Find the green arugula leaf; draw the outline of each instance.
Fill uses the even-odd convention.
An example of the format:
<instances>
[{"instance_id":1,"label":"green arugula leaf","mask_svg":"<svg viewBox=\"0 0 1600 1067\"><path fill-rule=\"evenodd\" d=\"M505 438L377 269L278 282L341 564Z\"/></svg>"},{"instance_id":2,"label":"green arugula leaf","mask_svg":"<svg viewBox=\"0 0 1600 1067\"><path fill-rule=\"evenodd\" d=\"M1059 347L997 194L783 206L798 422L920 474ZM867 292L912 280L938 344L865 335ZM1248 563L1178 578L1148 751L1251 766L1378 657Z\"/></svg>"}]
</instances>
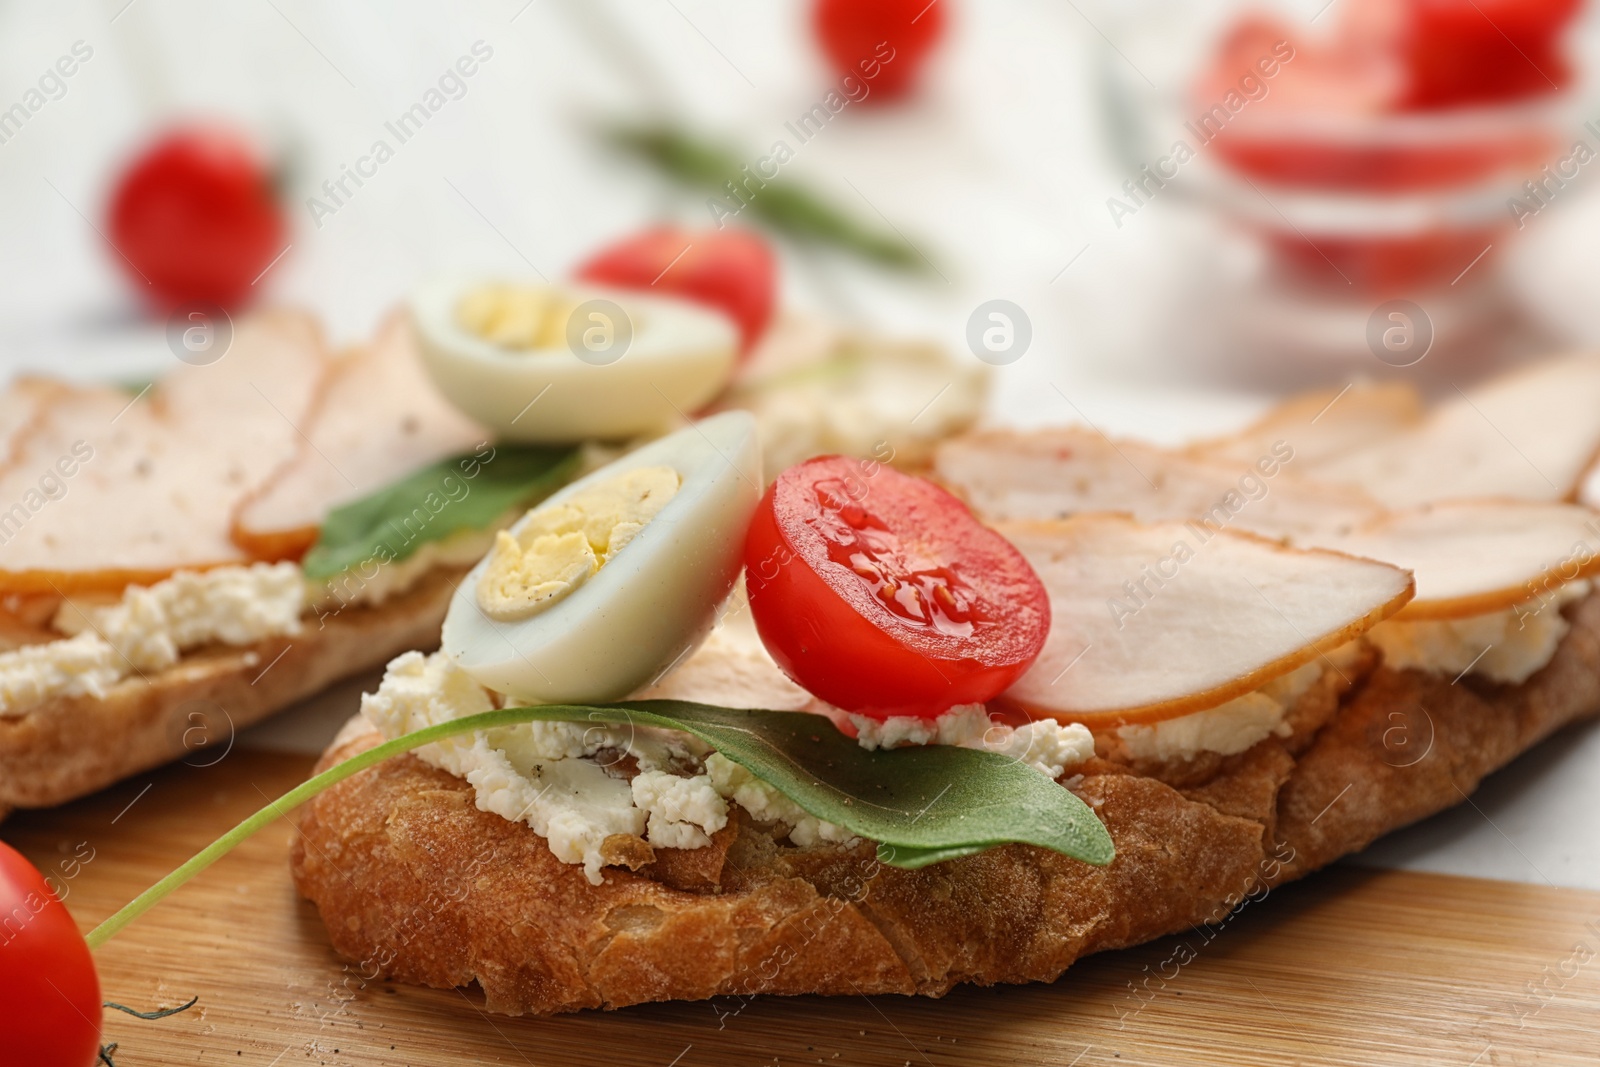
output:
<instances>
[{"instance_id":1,"label":"green arugula leaf","mask_svg":"<svg viewBox=\"0 0 1600 1067\"><path fill-rule=\"evenodd\" d=\"M437 461L376 492L334 509L323 523L318 539L301 562L307 578L321 579L373 561L386 563L406 558L423 545L465 530L485 530L513 508L530 506L565 484L578 466L579 452L576 448L501 444Z\"/></svg>"},{"instance_id":2,"label":"green arugula leaf","mask_svg":"<svg viewBox=\"0 0 1600 1067\"><path fill-rule=\"evenodd\" d=\"M956 846L940 849L919 849L902 846L879 844L879 856L882 861L890 865L906 869L916 869L980 853L986 850L986 846Z\"/></svg>"},{"instance_id":3,"label":"green arugula leaf","mask_svg":"<svg viewBox=\"0 0 1600 1067\"><path fill-rule=\"evenodd\" d=\"M881 862L910 870L980 852L1011 841L1038 845L1099 866L1114 859L1114 843L1091 809L1073 793L1026 765L997 753L941 745L868 752L822 717L806 713L734 709L681 701L645 701L598 706L554 705L501 709L436 724L385 742L327 769L261 808L89 932L86 942L96 949L140 915L263 828L335 784L389 758L450 737L537 721L566 721L659 726L696 735L815 816L843 826L858 835L878 842Z\"/></svg>"},{"instance_id":4,"label":"green arugula leaf","mask_svg":"<svg viewBox=\"0 0 1600 1067\"><path fill-rule=\"evenodd\" d=\"M993 752L949 746L918 746L886 751L868 751L820 716L811 713L741 710L680 701L644 701L589 708L581 718L588 721L658 726L693 734L813 815L880 844L880 860L895 866L918 867L1007 842L1032 843L1100 866L1110 862L1114 853L1111 839L1090 808L1074 794L1017 760ZM571 713L531 707L523 711L551 718L571 717Z\"/></svg>"}]
</instances>

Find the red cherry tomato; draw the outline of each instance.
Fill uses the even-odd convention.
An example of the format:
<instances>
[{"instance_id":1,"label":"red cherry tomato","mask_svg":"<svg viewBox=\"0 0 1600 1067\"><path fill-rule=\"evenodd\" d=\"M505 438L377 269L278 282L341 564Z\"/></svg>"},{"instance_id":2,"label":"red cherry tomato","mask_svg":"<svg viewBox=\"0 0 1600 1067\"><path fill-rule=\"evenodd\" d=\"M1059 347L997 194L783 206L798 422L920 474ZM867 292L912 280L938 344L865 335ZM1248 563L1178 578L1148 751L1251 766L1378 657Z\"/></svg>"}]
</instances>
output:
<instances>
[{"instance_id":1,"label":"red cherry tomato","mask_svg":"<svg viewBox=\"0 0 1600 1067\"><path fill-rule=\"evenodd\" d=\"M1384 135L1385 119L1409 109L1491 103L1551 90L1550 84L1465 0L1350 0L1339 34L1330 43L1304 39L1282 22L1254 16L1243 18L1224 36L1216 55L1196 84L1193 111L1203 117L1231 92L1238 99L1252 87L1259 95L1213 137L1217 151L1235 170L1276 185L1385 194L1439 189L1476 183L1504 171L1536 171L1560 149L1555 130L1547 124L1460 124L1421 136ZM1529 13L1504 25L1529 36L1538 28L1548 38L1519 45L1529 57L1550 49L1560 22L1551 10L1574 0L1542 0L1530 7L1545 9L1542 24ZM1558 82L1564 65L1540 64ZM1515 60L1487 55L1504 51ZM1463 22L1458 7L1472 16Z\"/></svg>"},{"instance_id":2,"label":"red cherry tomato","mask_svg":"<svg viewBox=\"0 0 1600 1067\"><path fill-rule=\"evenodd\" d=\"M1352 288L1375 300L1401 297L1425 287L1444 284L1461 275L1468 263L1478 270L1493 263L1493 253L1483 255L1486 249L1503 243L1509 223L1454 229L1442 227L1411 235L1392 237L1366 236L1336 237L1319 233L1313 246L1304 233L1278 228L1265 232L1285 278L1344 291Z\"/></svg>"},{"instance_id":3,"label":"red cherry tomato","mask_svg":"<svg viewBox=\"0 0 1600 1067\"><path fill-rule=\"evenodd\" d=\"M745 540L746 578L753 618L765 646L788 675L818 697L847 710L877 717L894 715L935 716L955 705L990 700L1008 688L1038 656L1050 626L1047 592L1021 553L999 534L981 525L960 501L931 482L841 455L807 460L783 472L761 500Z\"/></svg>"},{"instance_id":4,"label":"red cherry tomato","mask_svg":"<svg viewBox=\"0 0 1600 1067\"><path fill-rule=\"evenodd\" d=\"M1233 167L1260 180L1287 186L1385 194L1446 189L1479 181L1501 170L1520 169L1531 174L1561 153L1561 143L1551 131L1531 122L1522 129L1475 135L1469 129L1459 141L1405 142L1377 139L1366 143L1317 138L1316 134L1277 130L1268 136L1254 136L1248 130L1227 131L1215 141L1218 153Z\"/></svg>"},{"instance_id":5,"label":"red cherry tomato","mask_svg":"<svg viewBox=\"0 0 1600 1067\"><path fill-rule=\"evenodd\" d=\"M776 261L770 246L754 232L739 229L695 231L663 226L652 228L604 248L580 267L576 273L581 280L623 288L662 291L719 311L734 321L740 332L741 352L748 353L769 325L776 299Z\"/></svg>"},{"instance_id":6,"label":"red cherry tomato","mask_svg":"<svg viewBox=\"0 0 1600 1067\"><path fill-rule=\"evenodd\" d=\"M1409 90L1402 106L1421 109L1496 103L1558 91L1570 82L1571 70L1557 39L1578 13L1582 0L1412 0L1404 5L1402 49L1409 72Z\"/></svg>"},{"instance_id":7,"label":"red cherry tomato","mask_svg":"<svg viewBox=\"0 0 1600 1067\"><path fill-rule=\"evenodd\" d=\"M87 944L64 905L57 898L42 875L19 853L0 841L0 1011L5 1019L0 1029L0 1063L46 1067L88 1067L98 1060L102 1004L98 979Z\"/></svg>"},{"instance_id":8,"label":"red cherry tomato","mask_svg":"<svg viewBox=\"0 0 1600 1067\"><path fill-rule=\"evenodd\" d=\"M268 173L252 146L238 133L219 126L184 127L167 134L137 157L118 181L111 201L110 238L130 278L162 312L190 303L209 303L231 308L243 306L253 294L252 283L285 247L285 222Z\"/></svg>"},{"instance_id":9,"label":"red cherry tomato","mask_svg":"<svg viewBox=\"0 0 1600 1067\"><path fill-rule=\"evenodd\" d=\"M915 86L928 55L942 36L947 0L818 0L813 11L814 28L821 48L840 77L853 76L866 84L870 91L859 103L886 102L903 97Z\"/></svg>"}]
</instances>

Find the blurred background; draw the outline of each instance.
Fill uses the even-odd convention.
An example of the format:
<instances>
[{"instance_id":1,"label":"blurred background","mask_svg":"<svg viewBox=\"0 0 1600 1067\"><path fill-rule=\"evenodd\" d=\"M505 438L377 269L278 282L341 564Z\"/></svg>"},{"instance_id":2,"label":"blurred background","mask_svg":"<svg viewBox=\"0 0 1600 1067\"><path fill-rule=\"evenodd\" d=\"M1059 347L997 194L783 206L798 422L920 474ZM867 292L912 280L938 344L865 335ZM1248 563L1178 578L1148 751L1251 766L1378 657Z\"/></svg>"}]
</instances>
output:
<instances>
[{"instance_id":1,"label":"blurred background","mask_svg":"<svg viewBox=\"0 0 1600 1067\"><path fill-rule=\"evenodd\" d=\"M1578 0L1320 0L1262 5L1074 0L716 3L693 0L528 0L452 5L331 5L294 1L112 0L0 7L0 238L0 373L31 367L75 377L146 377L170 365L164 318L182 300L311 305L337 341L362 339L420 278L453 269L561 278L598 247L659 220L701 229L727 220L775 234L782 261L781 305L943 345L970 360L991 300L1008 301L1025 342L996 360L989 419L1016 425L1090 420L1104 430L1168 440L1230 426L1287 388L1403 375L1436 393L1526 355L1600 340L1593 155L1600 152L1593 20ZM866 79L851 49L887 38L895 57ZM757 191L742 205L717 179Z\"/></svg>"}]
</instances>

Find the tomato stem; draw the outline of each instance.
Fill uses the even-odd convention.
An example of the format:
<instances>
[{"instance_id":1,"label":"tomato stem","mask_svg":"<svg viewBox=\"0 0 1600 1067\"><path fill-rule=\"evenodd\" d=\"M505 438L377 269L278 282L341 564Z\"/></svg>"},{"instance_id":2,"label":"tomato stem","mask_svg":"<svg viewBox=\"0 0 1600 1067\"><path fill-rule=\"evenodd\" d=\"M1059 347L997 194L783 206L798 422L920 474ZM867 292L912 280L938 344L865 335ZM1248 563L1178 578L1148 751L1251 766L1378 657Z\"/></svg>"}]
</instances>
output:
<instances>
[{"instance_id":1,"label":"tomato stem","mask_svg":"<svg viewBox=\"0 0 1600 1067\"><path fill-rule=\"evenodd\" d=\"M91 950L100 947L138 917L228 853L252 835L339 782L388 759L433 742L466 733L519 724L550 715L551 706L536 708L514 708L486 712L429 726L381 744L340 763L297 786L248 817L86 934L86 940ZM583 710L574 710L575 718L582 718Z\"/></svg>"}]
</instances>

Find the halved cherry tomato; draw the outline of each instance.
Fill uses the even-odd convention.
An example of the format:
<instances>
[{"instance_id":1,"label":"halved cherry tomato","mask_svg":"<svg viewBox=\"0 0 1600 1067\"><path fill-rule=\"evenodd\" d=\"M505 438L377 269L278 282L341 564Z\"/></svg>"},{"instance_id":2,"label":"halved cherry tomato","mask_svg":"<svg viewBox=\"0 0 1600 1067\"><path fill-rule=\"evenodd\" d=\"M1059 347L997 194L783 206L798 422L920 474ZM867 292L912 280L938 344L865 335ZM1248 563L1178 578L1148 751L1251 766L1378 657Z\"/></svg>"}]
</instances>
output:
<instances>
[{"instance_id":1,"label":"halved cherry tomato","mask_svg":"<svg viewBox=\"0 0 1600 1067\"><path fill-rule=\"evenodd\" d=\"M935 716L956 705L990 700L1008 688L1036 658L1049 631L1050 609L1045 588L1020 552L999 534L980 524L963 503L933 483L867 461L826 455L785 470L762 498L745 540L746 578L753 618L765 646L786 674L818 697L848 711L874 716Z\"/></svg>"},{"instance_id":2,"label":"halved cherry tomato","mask_svg":"<svg viewBox=\"0 0 1600 1067\"><path fill-rule=\"evenodd\" d=\"M1351 287L1374 300L1394 298L1459 277L1470 263L1479 269L1494 262L1493 254L1483 255L1488 247L1502 245L1510 223L1497 224L1453 229L1443 227L1397 237L1362 235L1341 237L1319 234L1309 240L1305 233L1279 227L1265 230L1284 278L1345 292Z\"/></svg>"},{"instance_id":3,"label":"halved cherry tomato","mask_svg":"<svg viewBox=\"0 0 1600 1067\"><path fill-rule=\"evenodd\" d=\"M284 249L286 224L268 170L248 140L225 126L205 125L175 129L139 155L119 179L111 203L109 236L131 280L161 312L194 302L217 304L230 309L245 305L254 292L253 283Z\"/></svg>"},{"instance_id":4,"label":"halved cherry tomato","mask_svg":"<svg viewBox=\"0 0 1600 1067\"><path fill-rule=\"evenodd\" d=\"M89 1067L99 1058L102 1005L98 979L88 946L73 920L43 876L19 853L0 841L0 1015L0 1063L46 1067Z\"/></svg>"},{"instance_id":5,"label":"halved cherry tomato","mask_svg":"<svg viewBox=\"0 0 1600 1067\"><path fill-rule=\"evenodd\" d=\"M1522 34L1522 44L1511 44L1482 14L1502 0L1349 0L1342 26L1332 40L1307 39L1276 19L1247 15L1228 32L1196 85L1193 104L1199 130L1231 166L1257 180L1283 186L1384 194L1435 190L1479 182L1505 171L1535 171L1558 150L1560 131L1545 123L1476 123L1436 128L1424 136L1395 136L1390 116L1417 109L1496 104L1554 90L1544 74L1560 85L1567 66L1557 62L1534 63L1557 47L1555 35L1575 0L1539 0L1517 17L1500 20L1507 33ZM1224 102L1240 111L1230 118Z\"/></svg>"},{"instance_id":6,"label":"halved cherry tomato","mask_svg":"<svg viewBox=\"0 0 1600 1067\"><path fill-rule=\"evenodd\" d=\"M1410 86L1403 106L1422 109L1496 103L1558 91L1571 81L1571 70L1557 39L1576 16L1582 0L1410 0L1402 5L1402 47L1409 73Z\"/></svg>"},{"instance_id":7,"label":"halved cherry tomato","mask_svg":"<svg viewBox=\"0 0 1600 1067\"><path fill-rule=\"evenodd\" d=\"M1228 130L1214 141L1218 152L1230 165L1256 179L1284 186L1382 194L1431 191L1471 184L1508 169L1536 173L1541 165L1560 156L1561 143L1556 131L1531 122L1521 129L1499 131L1493 134L1469 131L1459 140L1411 143L1377 139L1367 142L1318 138L1314 132L1276 131L1257 137L1247 130Z\"/></svg>"},{"instance_id":8,"label":"halved cherry tomato","mask_svg":"<svg viewBox=\"0 0 1600 1067\"><path fill-rule=\"evenodd\" d=\"M742 352L748 353L769 324L776 300L776 260L768 243L751 231L738 229L691 231L669 226L654 227L604 248L580 267L576 275L583 280L616 287L664 292L718 310L734 321L740 332Z\"/></svg>"},{"instance_id":9,"label":"halved cherry tomato","mask_svg":"<svg viewBox=\"0 0 1600 1067\"><path fill-rule=\"evenodd\" d=\"M869 93L858 101L867 104L888 102L906 95L916 84L927 57L942 36L947 0L819 0L812 13L819 44L840 77L853 77L866 84Z\"/></svg>"}]
</instances>

